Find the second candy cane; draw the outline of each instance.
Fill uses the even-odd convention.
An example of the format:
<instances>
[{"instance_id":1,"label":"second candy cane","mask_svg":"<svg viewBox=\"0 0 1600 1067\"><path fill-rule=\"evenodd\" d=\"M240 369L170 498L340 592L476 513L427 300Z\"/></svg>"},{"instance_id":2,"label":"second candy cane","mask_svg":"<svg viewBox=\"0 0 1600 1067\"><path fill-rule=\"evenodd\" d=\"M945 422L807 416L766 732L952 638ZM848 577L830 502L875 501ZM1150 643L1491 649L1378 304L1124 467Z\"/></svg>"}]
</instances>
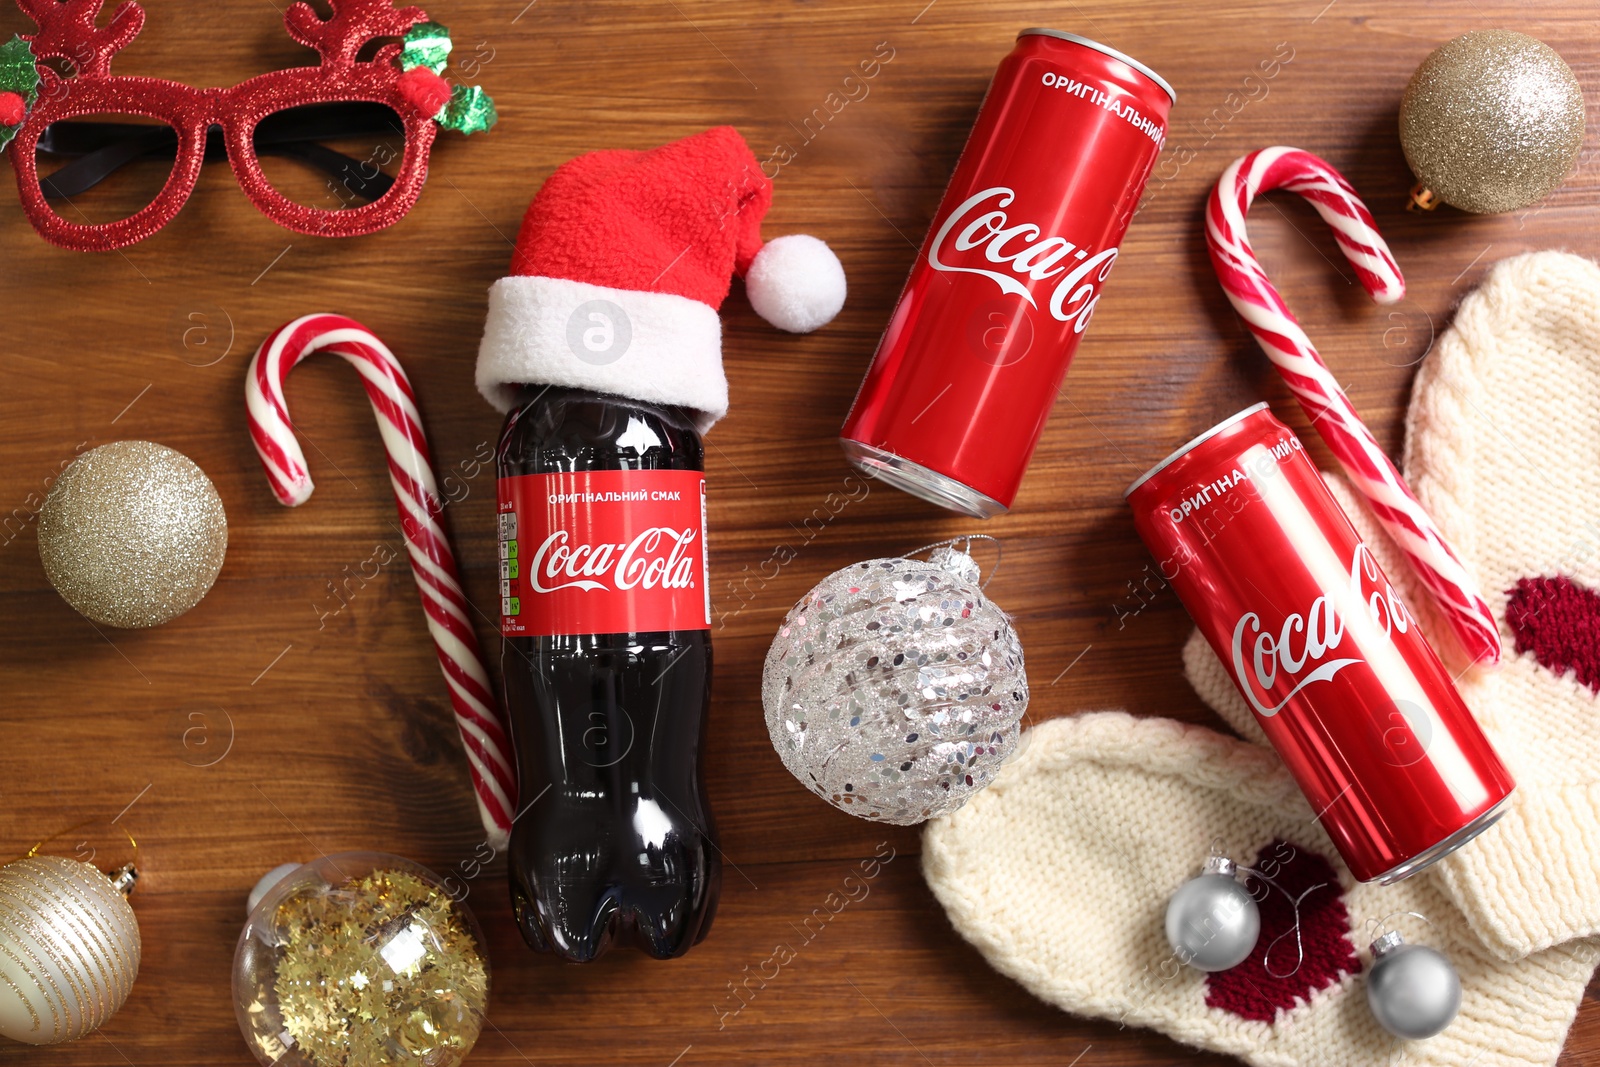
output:
<instances>
[{"instance_id":1,"label":"second candy cane","mask_svg":"<svg viewBox=\"0 0 1600 1067\"><path fill-rule=\"evenodd\" d=\"M393 354L375 335L353 320L334 314L312 314L288 323L266 339L253 357L247 377L246 396L251 436L278 500L293 507L309 499L313 486L286 407L283 388L288 372L300 361L321 350L341 356L360 372L387 451L390 477L414 575L469 762L480 814L492 848L505 848L516 803L517 780L506 733L470 621L448 537L440 521L441 505L428 448L409 381Z\"/></svg>"},{"instance_id":2,"label":"second candy cane","mask_svg":"<svg viewBox=\"0 0 1600 1067\"><path fill-rule=\"evenodd\" d=\"M1497 663L1502 655L1498 625L1473 579L1364 423L1256 259L1247 237L1244 218L1256 194L1283 187L1306 198L1332 228L1341 251L1355 268L1364 288L1380 303L1392 303L1404 296L1404 281L1370 214L1347 181L1329 164L1309 152L1282 146L1263 149L1238 159L1224 171L1208 201L1205 233L1211 260L1226 295L1280 373L1348 477L1405 556L1451 626L1465 652L1475 660Z\"/></svg>"}]
</instances>

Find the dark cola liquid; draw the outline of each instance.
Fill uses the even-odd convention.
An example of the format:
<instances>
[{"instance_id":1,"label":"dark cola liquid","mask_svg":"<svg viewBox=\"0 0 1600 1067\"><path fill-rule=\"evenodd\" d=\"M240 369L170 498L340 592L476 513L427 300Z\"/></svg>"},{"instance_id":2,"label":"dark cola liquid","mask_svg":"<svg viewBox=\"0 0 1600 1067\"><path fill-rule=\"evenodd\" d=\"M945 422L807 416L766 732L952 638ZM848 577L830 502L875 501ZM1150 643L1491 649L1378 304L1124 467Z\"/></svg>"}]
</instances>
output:
<instances>
[{"instance_id":1,"label":"dark cola liquid","mask_svg":"<svg viewBox=\"0 0 1600 1067\"><path fill-rule=\"evenodd\" d=\"M503 638L501 666L519 769L520 814L512 831L509 855L512 902L519 927L530 946L579 962L592 960L614 943L631 943L658 959L679 956L705 936L711 925L720 883L720 863L698 766L709 703L712 655L708 630ZM585 391L552 388L526 391L527 400L507 418L498 449L498 477L591 470L704 470L702 441L684 412Z\"/></svg>"}]
</instances>

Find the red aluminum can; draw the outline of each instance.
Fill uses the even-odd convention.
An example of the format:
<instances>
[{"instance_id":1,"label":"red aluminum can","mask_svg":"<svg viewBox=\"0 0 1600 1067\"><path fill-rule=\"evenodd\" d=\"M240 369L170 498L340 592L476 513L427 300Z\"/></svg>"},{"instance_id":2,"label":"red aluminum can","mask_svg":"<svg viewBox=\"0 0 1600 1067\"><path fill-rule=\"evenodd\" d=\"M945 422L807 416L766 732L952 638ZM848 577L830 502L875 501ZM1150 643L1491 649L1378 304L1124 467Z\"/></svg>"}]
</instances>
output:
<instances>
[{"instance_id":1,"label":"red aluminum can","mask_svg":"<svg viewBox=\"0 0 1600 1067\"><path fill-rule=\"evenodd\" d=\"M1234 415L1184 446L1135 482L1126 493L1138 533L1226 668L1356 878L1386 884L1408 876L1463 845L1499 818L1515 784L1456 690L1453 681L1295 437L1262 403Z\"/></svg>"},{"instance_id":2,"label":"red aluminum can","mask_svg":"<svg viewBox=\"0 0 1600 1067\"><path fill-rule=\"evenodd\" d=\"M986 519L1009 508L1163 143L1174 91L1156 73L1120 52L1073 34L1028 28L997 70L938 211L840 436L848 458L866 473L950 509Z\"/></svg>"}]
</instances>

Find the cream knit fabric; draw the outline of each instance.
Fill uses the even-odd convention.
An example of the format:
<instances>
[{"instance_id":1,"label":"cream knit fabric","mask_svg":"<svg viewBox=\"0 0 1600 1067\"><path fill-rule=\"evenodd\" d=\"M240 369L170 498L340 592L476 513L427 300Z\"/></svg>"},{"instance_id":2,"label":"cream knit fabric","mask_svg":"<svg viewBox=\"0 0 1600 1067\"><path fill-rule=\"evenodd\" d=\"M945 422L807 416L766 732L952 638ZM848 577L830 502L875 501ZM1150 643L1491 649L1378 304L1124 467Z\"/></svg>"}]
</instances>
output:
<instances>
[{"instance_id":1,"label":"cream knit fabric","mask_svg":"<svg viewBox=\"0 0 1600 1067\"><path fill-rule=\"evenodd\" d=\"M1292 780L1272 751L1168 720L1105 711L1051 720L1025 733L1021 754L961 810L928 824L923 837L924 876L958 932L980 950L994 967L1040 998L1071 1012L1154 1028L1184 1043L1229 1053L1264 1067L1349 1067L1419 1065L1497 1067L1554 1063L1595 963L1590 956L1558 947L1511 964L1496 960L1472 934L1435 880L1420 876L1389 887L1359 884L1334 860L1363 974L1368 963L1366 924L1406 910L1425 914L1431 926L1404 919L1394 922L1411 940L1430 944L1449 955L1462 979L1462 1012L1442 1034L1426 1041L1400 1042L1382 1031L1370 1016L1361 976L1352 973L1265 1022L1207 1005L1207 975L1176 964L1162 927L1169 894L1197 872L1213 841L1230 856L1247 861L1278 839L1331 859L1336 854ZM1292 936L1281 944L1276 971L1288 972L1293 962ZM1285 932L1263 923L1263 942Z\"/></svg>"},{"instance_id":2,"label":"cream knit fabric","mask_svg":"<svg viewBox=\"0 0 1600 1067\"><path fill-rule=\"evenodd\" d=\"M1507 661L1499 670L1470 669L1459 685L1520 784L1512 808L1495 828L1430 871L1390 887L1354 883L1250 715L1226 671L1197 634L1185 649L1185 667L1197 691L1254 746L1174 723L1101 712L1048 722L1024 735L1024 749L989 790L924 832L924 873L956 928L998 968L1042 998L1070 1011L1154 1027L1181 1041L1232 1053L1256 1064L1553 1064L1600 952L1589 937L1600 931L1600 702L1579 678L1600 679L1600 595L1600 538L1600 431L1600 267L1570 255L1539 253L1502 262L1469 298L1417 377L1407 429L1406 469L1410 483L1457 547L1501 621ZM1206 975L1173 965L1161 926L1165 900L1198 867L1212 843L1246 863L1278 839L1333 859L1362 971L1369 963L1365 923L1408 910L1427 915L1431 925L1396 923L1411 940L1432 944L1451 957L1463 979L1463 1009L1455 1023L1428 1042L1397 1042L1372 1023L1359 977L1347 974L1263 1022L1209 1004ZM1519 580L1559 576L1575 582L1564 602L1532 612L1554 659L1578 662L1577 671L1551 670L1531 650L1519 655L1506 610ZM1445 633L1392 547L1346 487L1330 479L1336 495L1436 641Z\"/></svg>"},{"instance_id":3,"label":"cream knit fabric","mask_svg":"<svg viewBox=\"0 0 1600 1067\"><path fill-rule=\"evenodd\" d=\"M1462 303L1452 325L1418 373L1407 425L1406 470L1417 495L1461 553L1500 622L1508 659L1500 670L1471 670L1460 682L1463 694L1497 745L1519 785L1511 811L1479 843L1443 864L1444 882L1481 938L1506 959L1600 931L1600 704L1590 688L1515 651L1506 613L1508 594L1520 579L1559 575L1600 594L1600 266L1575 256L1547 252L1514 257L1495 266L1482 286ZM1600 628L1600 606L1587 621ZM1567 622L1576 629L1585 621L1580 615Z\"/></svg>"}]
</instances>

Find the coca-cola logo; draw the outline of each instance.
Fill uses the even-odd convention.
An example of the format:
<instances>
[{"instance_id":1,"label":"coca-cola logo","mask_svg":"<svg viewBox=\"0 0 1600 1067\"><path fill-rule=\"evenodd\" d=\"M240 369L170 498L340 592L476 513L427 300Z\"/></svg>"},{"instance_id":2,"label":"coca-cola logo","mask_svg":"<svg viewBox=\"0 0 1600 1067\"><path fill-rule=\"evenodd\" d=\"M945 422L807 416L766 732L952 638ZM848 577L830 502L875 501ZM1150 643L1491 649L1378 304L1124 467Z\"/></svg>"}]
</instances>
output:
<instances>
[{"instance_id":1,"label":"coca-cola logo","mask_svg":"<svg viewBox=\"0 0 1600 1067\"><path fill-rule=\"evenodd\" d=\"M1275 630L1265 627L1257 612L1245 612L1235 624L1232 637L1232 669L1243 696L1261 717L1273 717L1304 689L1318 682L1330 680L1345 668L1364 661L1360 656L1329 658L1343 643L1352 630L1360 631L1352 643L1359 649L1396 632L1405 633L1416 620L1382 573L1366 545L1358 543L1349 566L1347 584L1318 596L1304 613L1288 613ZM1274 687L1289 686L1282 698L1271 704Z\"/></svg>"},{"instance_id":2,"label":"coca-cola logo","mask_svg":"<svg viewBox=\"0 0 1600 1067\"><path fill-rule=\"evenodd\" d=\"M699 533L690 527L679 531L665 526L644 529L628 543L570 544L568 530L558 530L549 534L534 553L528 573L529 587L536 593L550 593L565 589L625 591L635 589L694 589L694 557L687 553Z\"/></svg>"},{"instance_id":3,"label":"coca-cola logo","mask_svg":"<svg viewBox=\"0 0 1600 1067\"><path fill-rule=\"evenodd\" d=\"M930 266L942 272L976 274L992 280L1003 292L1020 298L1037 309L1033 286L1057 278L1045 308L1054 319L1072 323L1074 334L1084 331L1099 299L1099 291L1119 252L1115 247L1095 252L1077 246L1058 235L1044 236L1040 226L1025 222L1014 225L1004 209L1015 200L1015 191L1008 187L992 187L975 193L958 206L937 230L928 255Z\"/></svg>"}]
</instances>

